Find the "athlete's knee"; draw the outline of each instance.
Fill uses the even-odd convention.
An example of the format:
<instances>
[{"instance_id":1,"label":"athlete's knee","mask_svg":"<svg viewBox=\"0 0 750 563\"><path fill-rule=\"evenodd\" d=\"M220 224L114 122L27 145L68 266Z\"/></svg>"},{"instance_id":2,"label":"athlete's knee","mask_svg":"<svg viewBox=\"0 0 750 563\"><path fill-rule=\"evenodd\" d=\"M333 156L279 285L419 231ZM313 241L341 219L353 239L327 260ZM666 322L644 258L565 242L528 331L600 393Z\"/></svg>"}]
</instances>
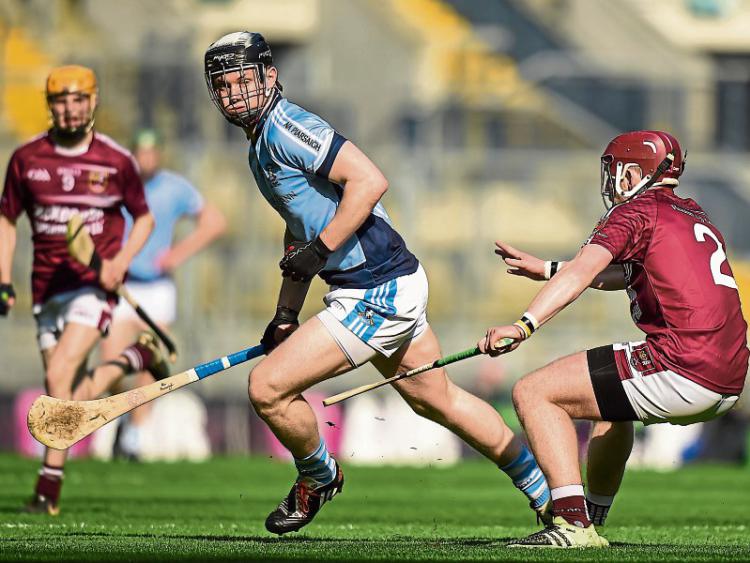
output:
<instances>
[{"instance_id":1,"label":"athlete's knee","mask_svg":"<svg viewBox=\"0 0 750 563\"><path fill-rule=\"evenodd\" d=\"M533 405L539 399L539 395L534 387L535 387L529 377L523 377L514 384L512 391L512 399L516 412L521 416L528 411L529 407Z\"/></svg>"},{"instance_id":2,"label":"athlete's knee","mask_svg":"<svg viewBox=\"0 0 750 563\"><path fill-rule=\"evenodd\" d=\"M249 399L256 412L261 418L266 419L273 416L283 405L285 394L273 382L274 379L271 371L264 369L259 365L250 372L248 388Z\"/></svg>"},{"instance_id":3,"label":"athlete's knee","mask_svg":"<svg viewBox=\"0 0 750 563\"><path fill-rule=\"evenodd\" d=\"M434 385L418 385L411 388L408 393L404 395L406 402L415 413L422 417L444 425L450 420L451 405L450 386L442 386L438 388Z\"/></svg>"},{"instance_id":4,"label":"athlete's knee","mask_svg":"<svg viewBox=\"0 0 750 563\"><path fill-rule=\"evenodd\" d=\"M56 398L68 399L72 391L73 378L75 374L75 370L66 365L60 361L50 361L46 369L45 378L45 386L50 395Z\"/></svg>"}]
</instances>

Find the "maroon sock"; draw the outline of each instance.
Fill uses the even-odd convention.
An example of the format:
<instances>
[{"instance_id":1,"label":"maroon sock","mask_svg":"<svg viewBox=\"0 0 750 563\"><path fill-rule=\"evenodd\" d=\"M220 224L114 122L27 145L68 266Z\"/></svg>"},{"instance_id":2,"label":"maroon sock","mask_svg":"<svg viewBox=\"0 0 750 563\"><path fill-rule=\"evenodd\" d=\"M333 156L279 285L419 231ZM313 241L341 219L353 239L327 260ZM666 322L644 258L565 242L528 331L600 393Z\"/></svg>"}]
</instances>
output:
<instances>
[{"instance_id":1,"label":"maroon sock","mask_svg":"<svg viewBox=\"0 0 750 563\"><path fill-rule=\"evenodd\" d=\"M143 371L150 365L153 360L153 352L147 347L139 343L135 343L124 350L122 354L127 360L131 370L126 370L126 373L131 373Z\"/></svg>"},{"instance_id":2,"label":"maroon sock","mask_svg":"<svg viewBox=\"0 0 750 563\"><path fill-rule=\"evenodd\" d=\"M39 472L39 475L35 489L36 496L43 496L52 501L53 505L57 505L61 491L63 474L63 468L51 466L44 464Z\"/></svg>"},{"instance_id":3,"label":"maroon sock","mask_svg":"<svg viewBox=\"0 0 750 563\"><path fill-rule=\"evenodd\" d=\"M589 527L591 524L586 508L585 497L577 495L560 498L553 501L553 512L555 516L559 516L566 520L570 524L584 528Z\"/></svg>"}]
</instances>

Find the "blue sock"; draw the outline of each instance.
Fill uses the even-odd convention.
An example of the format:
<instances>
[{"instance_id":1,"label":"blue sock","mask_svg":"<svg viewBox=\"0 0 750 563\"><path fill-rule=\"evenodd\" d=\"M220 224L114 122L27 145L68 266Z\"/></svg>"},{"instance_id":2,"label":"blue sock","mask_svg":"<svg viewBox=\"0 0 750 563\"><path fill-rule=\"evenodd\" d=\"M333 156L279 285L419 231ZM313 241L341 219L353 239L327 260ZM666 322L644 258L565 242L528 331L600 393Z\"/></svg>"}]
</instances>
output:
<instances>
[{"instance_id":1,"label":"blue sock","mask_svg":"<svg viewBox=\"0 0 750 563\"><path fill-rule=\"evenodd\" d=\"M306 477L313 479L322 485L325 485L333 481L336 476L337 465L335 461L328 451L324 441L322 437L318 448L311 454L301 459L295 458L294 461L300 475Z\"/></svg>"},{"instance_id":2,"label":"blue sock","mask_svg":"<svg viewBox=\"0 0 750 563\"><path fill-rule=\"evenodd\" d=\"M550 498L550 491L545 477L538 465L531 451L523 444L521 452L517 458L509 464L505 466L499 466L512 480L514 485L526 495L534 509L541 508Z\"/></svg>"}]
</instances>

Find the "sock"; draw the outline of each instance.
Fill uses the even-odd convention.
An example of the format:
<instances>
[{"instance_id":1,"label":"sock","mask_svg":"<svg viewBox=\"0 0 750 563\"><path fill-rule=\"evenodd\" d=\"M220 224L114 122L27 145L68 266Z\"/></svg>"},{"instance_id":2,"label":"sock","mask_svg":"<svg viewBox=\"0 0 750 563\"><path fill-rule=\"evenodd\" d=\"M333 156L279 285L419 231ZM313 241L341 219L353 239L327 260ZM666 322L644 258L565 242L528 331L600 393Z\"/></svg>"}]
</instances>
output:
<instances>
[{"instance_id":1,"label":"sock","mask_svg":"<svg viewBox=\"0 0 750 563\"><path fill-rule=\"evenodd\" d=\"M120 446L123 452L127 455L136 457L139 455L140 445L140 428L127 419L122 422L123 426L120 438Z\"/></svg>"},{"instance_id":2,"label":"sock","mask_svg":"<svg viewBox=\"0 0 750 563\"><path fill-rule=\"evenodd\" d=\"M318 448L311 454L301 459L295 458L295 464L300 475L314 480L320 484L325 485L331 482L336 478L337 466L335 461L328 451L324 440L321 438Z\"/></svg>"},{"instance_id":3,"label":"sock","mask_svg":"<svg viewBox=\"0 0 750 563\"><path fill-rule=\"evenodd\" d=\"M53 505L57 505L59 498L62 485L63 475L63 468L43 464L41 469L39 470L39 474L35 489L35 493L38 497L42 496L52 501Z\"/></svg>"},{"instance_id":4,"label":"sock","mask_svg":"<svg viewBox=\"0 0 750 563\"><path fill-rule=\"evenodd\" d=\"M498 467L503 471L512 479L514 485L526 495L530 502L532 508L537 509L542 507L550 498L550 494L546 479L530 450L523 444L522 449L518 457L508 465Z\"/></svg>"},{"instance_id":5,"label":"sock","mask_svg":"<svg viewBox=\"0 0 750 563\"><path fill-rule=\"evenodd\" d=\"M614 496L599 495L588 491L586 494L586 506L592 523L597 526L601 526L605 524L605 521L614 499Z\"/></svg>"},{"instance_id":6,"label":"sock","mask_svg":"<svg viewBox=\"0 0 750 563\"><path fill-rule=\"evenodd\" d=\"M132 344L134 345L129 346L120 354L128 360L128 369L125 370L126 375L128 374L145 371L152 362L153 360L153 352L145 346L139 343ZM122 366L122 364L115 361L109 363Z\"/></svg>"},{"instance_id":7,"label":"sock","mask_svg":"<svg viewBox=\"0 0 750 563\"><path fill-rule=\"evenodd\" d=\"M588 516L584 494L583 486L579 484L553 488L551 491L551 495L553 506L553 512L556 517L561 517L571 524L583 528L588 528L591 524Z\"/></svg>"}]
</instances>

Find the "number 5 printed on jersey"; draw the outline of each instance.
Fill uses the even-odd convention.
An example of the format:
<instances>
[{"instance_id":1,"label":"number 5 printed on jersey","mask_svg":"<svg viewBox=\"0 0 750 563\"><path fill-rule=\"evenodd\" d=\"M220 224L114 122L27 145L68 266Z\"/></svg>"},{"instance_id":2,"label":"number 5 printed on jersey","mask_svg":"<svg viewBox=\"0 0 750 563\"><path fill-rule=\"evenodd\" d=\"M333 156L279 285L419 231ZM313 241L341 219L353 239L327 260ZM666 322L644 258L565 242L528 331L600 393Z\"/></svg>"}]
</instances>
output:
<instances>
[{"instance_id":1,"label":"number 5 printed on jersey","mask_svg":"<svg viewBox=\"0 0 750 563\"><path fill-rule=\"evenodd\" d=\"M732 276L724 274L720 271L721 265L728 259L721 243L715 234L710 229L707 225L697 222L694 226L694 231L695 237L698 242L705 242L707 234L716 244L717 248L712 254L710 260L710 269L715 284L737 289L738 287L735 280Z\"/></svg>"}]
</instances>

